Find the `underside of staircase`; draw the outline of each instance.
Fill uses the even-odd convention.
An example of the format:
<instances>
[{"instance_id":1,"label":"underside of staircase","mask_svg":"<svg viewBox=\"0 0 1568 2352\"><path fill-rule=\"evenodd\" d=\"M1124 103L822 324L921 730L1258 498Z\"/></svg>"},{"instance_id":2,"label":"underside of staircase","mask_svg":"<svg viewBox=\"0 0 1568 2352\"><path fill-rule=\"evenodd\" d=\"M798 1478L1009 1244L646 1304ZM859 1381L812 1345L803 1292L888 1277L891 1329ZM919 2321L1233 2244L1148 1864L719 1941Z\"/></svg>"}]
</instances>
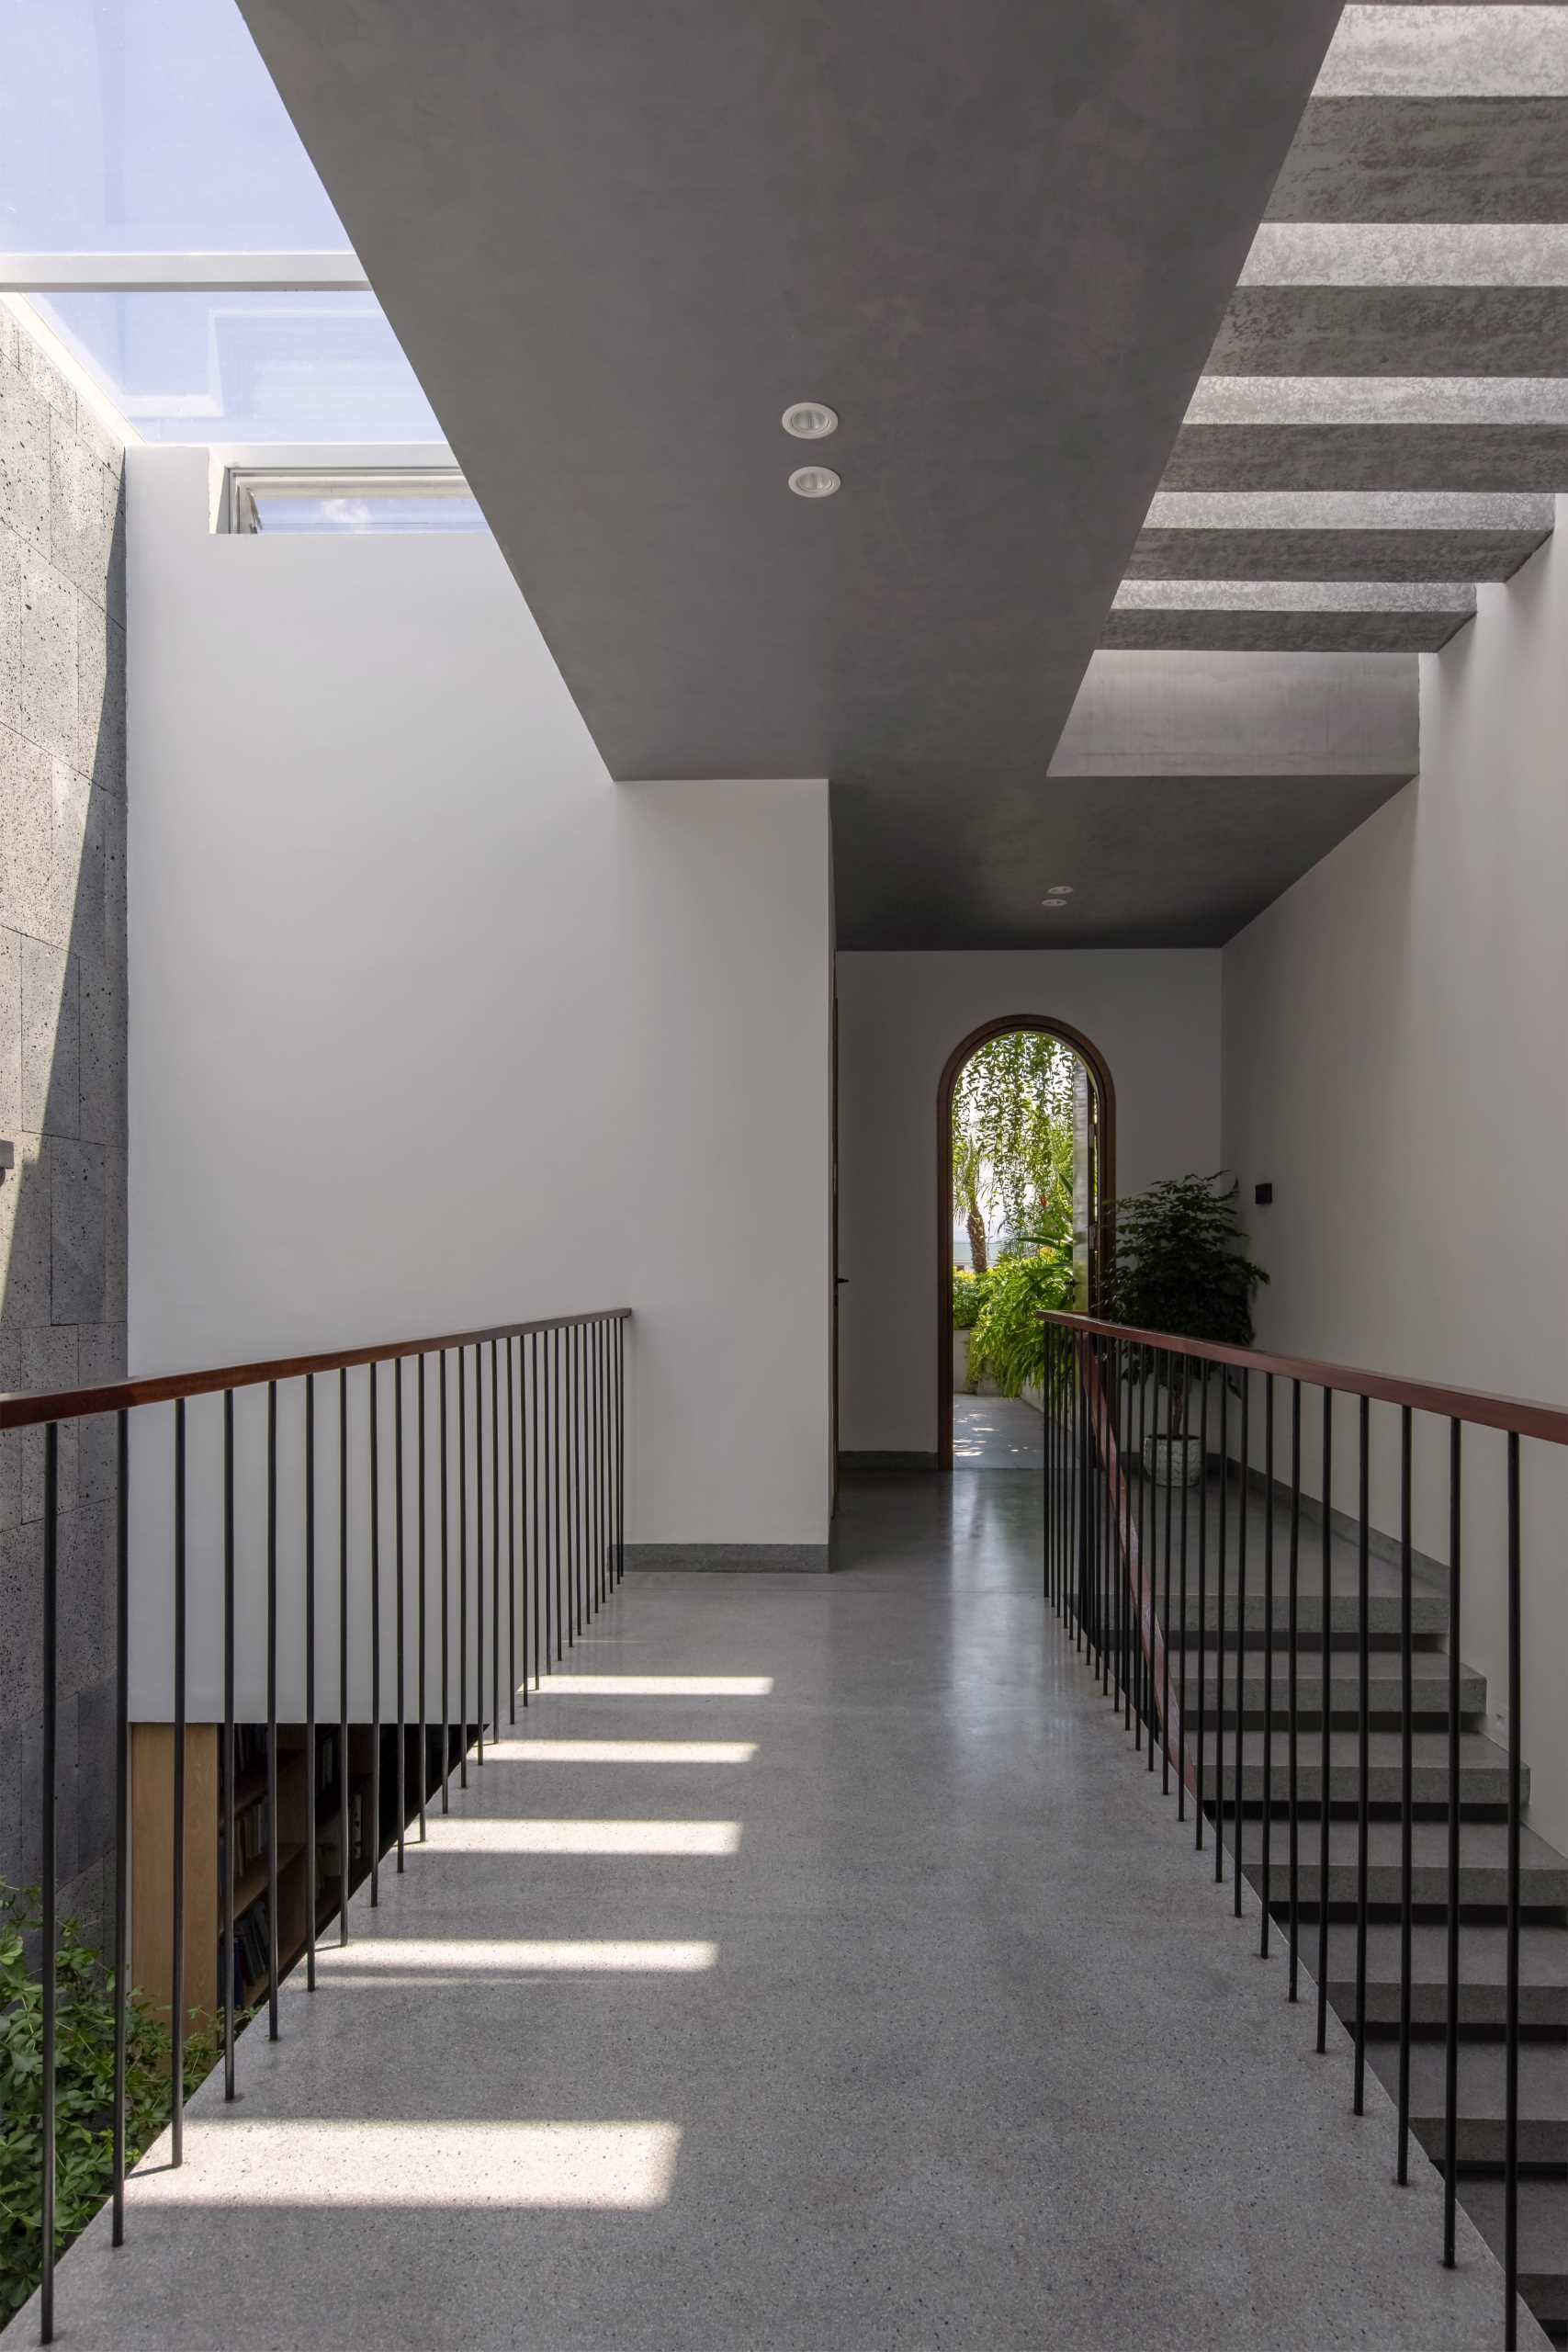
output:
<instances>
[{"instance_id":1,"label":"underside of staircase","mask_svg":"<svg viewBox=\"0 0 1568 2352\"><path fill-rule=\"evenodd\" d=\"M1358 1546L1338 1531L1330 1534L1328 1845L1327 1889L1321 1871L1324 1528L1303 1510L1292 1614L1289 1499L1247 1495L1246 1617L1238 1634L1237 1495L1230 1483L1228 1554L1221 1584L1218 1479L1188 1491L1186 1607L1174 1565L1168 1612L1164 1606L1167 1510L1173 1563L1180 1559L1181 1492L1149 1487L1146 1548L1193 1774L1201 1758L1202 1838L1210 1852L1219 1823L1227 1880L1238 1834L1244 1878L1288 1939L1292 1915L1292 1661L1294 1657L1295 1922L1303 2000L1314 2000L1325 1900L1327 2003L1353 2036L1357 2011L1358 1851L1361 1787ZM1501 2260L1504 2252L1507 1755L1487 1734L1485 1678L1461 1663L1456 2177L1457 2199ZM1548 2334L1568 2343L1568 1860L1527 1827L1521 1837L1518 2265L1520 2293ZM1440 2172L1444 2169L1448 2021L1450 1613L1444 1577L1416 1568L1412 1602L1412 1893L1409 2105L1412 2135ZM1403 1748L1400 1572L1386 1557L1369 1564L1365 2062L1397 2102L1400 2073ZM1272 1523L1272 1608L1265 1608L1263 1567ZM1203 1607L1199 1601L1199 1522L1205 1525ZM1190 1792L1184 1809L1196 1836L1198 1808Z\"/></svg>"}]
</instances>

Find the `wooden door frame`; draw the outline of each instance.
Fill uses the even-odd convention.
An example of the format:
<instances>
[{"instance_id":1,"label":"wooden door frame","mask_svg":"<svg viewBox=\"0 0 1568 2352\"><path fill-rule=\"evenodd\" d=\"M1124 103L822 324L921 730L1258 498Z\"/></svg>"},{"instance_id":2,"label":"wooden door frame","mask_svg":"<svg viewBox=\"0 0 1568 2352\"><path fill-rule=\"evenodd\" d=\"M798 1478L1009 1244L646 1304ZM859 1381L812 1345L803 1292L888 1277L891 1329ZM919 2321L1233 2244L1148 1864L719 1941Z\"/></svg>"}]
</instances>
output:
<instances>
[{"instance_id":1,"label":"wooden door frame","mask_svg":"<svg viewBox=\"0 0 1568 2352\"><path fill-rule=\"evenodd\" d=\"M953 1211L951 1138L953 1096L961 1071L978 1047L998 1036L1021 1031L1046 1035L1069 1047L1083 1062L1095 1091L1100 1148L1096 1271L1107 1262L1114 1233L1115 1172L1115 1097L1108 1063L1095 1044L1068 1023L1048 1016L1020 1014L998 1017L973 1031L955 1048L943 1067L937 1097L937 1270L939 1351L937 1468L945 1474L953 1471L953 1333L952 1312ZM1091 1295L1089 1311L1097 1312L1100 1301Z\"/></svg>"}]
</instances>

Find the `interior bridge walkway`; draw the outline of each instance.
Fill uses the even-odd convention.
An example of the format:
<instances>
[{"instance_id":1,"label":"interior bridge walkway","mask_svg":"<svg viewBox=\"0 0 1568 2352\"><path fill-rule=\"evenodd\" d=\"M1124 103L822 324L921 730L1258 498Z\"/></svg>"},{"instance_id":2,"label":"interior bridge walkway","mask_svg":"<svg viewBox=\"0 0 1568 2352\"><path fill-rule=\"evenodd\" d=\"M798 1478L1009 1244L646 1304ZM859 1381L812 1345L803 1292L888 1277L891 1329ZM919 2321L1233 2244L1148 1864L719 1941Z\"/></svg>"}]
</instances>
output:
<instances>
[{"instance_id":1,"label":"interior bridge walkway","mask_svg":"<svg viewBox=\"0 0 1568 2352\"><path fill-rule=\"evenodd\" d=\"M1380 2087L1368 2120L1351 2118L1348 2043L1314 2056L1312 2003L1284 2004L1280 1953L1261 1961L1251 1893L1240 1923L1042 1597L1039 1476L1000 1470L978 1477L861 1476L844 1487L838 1574L629 1577L559 1677L383 1881L379 1909L355 1902L348 1945L321 1951L318 1990L288 1981L278 2044L250 2026L234 2107L212 2080L192 2100L181 2170L157 2146L130 2185L126 2245L112 2249L105 2213L62 2262L57 2287L60 2339L78 2347L540 2346L550 2352L1117 2346L1454 2352L1496 2340L1502 2288L1494 2258L1461 2213L1457 2270L1440 2267L1439 2185L1422 2159L1407 2189L1391 2185L1392 2119Z\"/></svg>"}]
</instances>

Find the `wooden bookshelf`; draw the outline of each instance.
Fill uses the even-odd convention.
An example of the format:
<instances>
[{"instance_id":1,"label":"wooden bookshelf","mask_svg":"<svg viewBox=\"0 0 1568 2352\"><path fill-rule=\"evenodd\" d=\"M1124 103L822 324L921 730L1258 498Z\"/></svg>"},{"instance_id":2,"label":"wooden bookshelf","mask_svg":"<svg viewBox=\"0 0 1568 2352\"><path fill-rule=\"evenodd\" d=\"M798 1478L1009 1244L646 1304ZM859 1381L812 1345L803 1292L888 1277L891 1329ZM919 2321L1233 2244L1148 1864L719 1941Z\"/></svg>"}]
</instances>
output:
<instances>
[{"instance_id":1,"label":"wooden bookshelf","mask_svg":"<svg viewBox=\"0 0 1568 2352\"><path fill-rule=\"evenodd\" d=\"M349 1724L346 1758L338 1755L339 1726L317 1725L313 1758L301 1724L277 1726L277 1939L280 1973L286 1974L304 1952L312 1905L319 1936L336 1919L344 1863L350 1894L368 1877L373 1847L385 1855L397 1836L397 1730L381 1728L379 1820L370 1818L375 1734L367 1724ZM166 2011L172 1996L174 1733L169 1724L132 1725L132 1981L149 2000ZM221 1724L199 1724L186 1726L185 1777L185 1983L186 2011L211 2017L221 2004L223 1787ZM405 1730L405 1791L411 1820L417 1810L422 1761L427 1794L439 1780L441 1733L427 1732L423 1760L417 1730ZM267 1770L254 1752L265 1727L236 1726L250 1751L235 1776L234 1808L237 1819L266 1799ZM265 1849L250 1857L235 1878L236 1936L249 1911L267 1894L268 1873ZM265 1998L270 1982L265 1965L243 1978L240 2000L248 2007ZM338 1774L345 1770L351 1813L350 1854L341 1857ZM308 1849L310 1774L316 1774L316 1847Z\"/></svg>"}]
</instances>

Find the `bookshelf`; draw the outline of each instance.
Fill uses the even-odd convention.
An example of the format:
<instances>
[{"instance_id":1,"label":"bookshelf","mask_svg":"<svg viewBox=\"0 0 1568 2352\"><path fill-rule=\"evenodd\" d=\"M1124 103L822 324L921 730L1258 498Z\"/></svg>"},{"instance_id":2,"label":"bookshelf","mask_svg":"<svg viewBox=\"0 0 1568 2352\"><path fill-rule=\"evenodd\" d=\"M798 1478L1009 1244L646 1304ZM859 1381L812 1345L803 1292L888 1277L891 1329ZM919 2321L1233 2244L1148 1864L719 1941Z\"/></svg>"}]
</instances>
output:
<instances>
[{"instance_id":1,"label":"bookshelf","mask_svg":"<svg viewBox=\"0 0 1568 2352\"><path fill-rule=\"evenodd\" d=\"M369 1874L372 1844L383 1854L397 1841L397 1727L381 1728L379 1820L371 1820L376 1734L367 1724L348 1725L346 1759L338 1724L316 1725L313 1745L304 1724L278 1724L276 1766L277 1931L280 1975L286 1975L304 1953L311 1905L319 1935L338 1917L343 1874L339 1771L346 1762L349 1841L347 1870L350 1895ZM132 1896L131 1979L147 1998L166 2011L171 1995L173 1951L174 1727L146 1724L131 1726ZM185 1765L185 1977L187 2009L209 2016L221 2005L225 1806L222 1725L201 1723L186 1726ZM268 1790L265 1724L235 1726L235 1989L238 2006L254 2007L270 1990L267 1894ZM422 1762L427 1793L439 1783L442 1732L425 1733L422 1758L419 1731L405 1730L404 1774L409 1818L416 1814ZM316 1788L314 1850L310 1850L309 1798L312 1772ZM454 1761L459 1749L456 1726L449 1735Z\"/></svg>"}]
</instances>

